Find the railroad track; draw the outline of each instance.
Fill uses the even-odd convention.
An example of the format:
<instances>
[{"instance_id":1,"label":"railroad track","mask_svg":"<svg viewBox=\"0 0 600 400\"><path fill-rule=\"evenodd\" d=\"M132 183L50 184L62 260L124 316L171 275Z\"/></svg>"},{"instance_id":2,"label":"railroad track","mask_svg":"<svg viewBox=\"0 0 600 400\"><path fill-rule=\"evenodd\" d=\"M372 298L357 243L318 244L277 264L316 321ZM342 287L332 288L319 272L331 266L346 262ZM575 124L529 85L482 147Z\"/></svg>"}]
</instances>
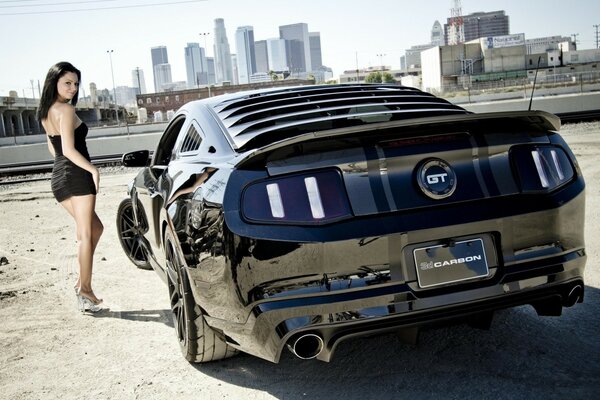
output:
<instances>
[{"instance_id":1,"label":"railroad track","mask_svg":"<svg viewBox=\"0 0 600 400\"><path fill-rule=\"evenodd\" d=\"M51 172L53 167L53 161L38 161L36 162L29 162L7 165L0 165L0 185L16 184L26 182L31 182L50 179L50 175L41 177L35 175ZM98 167L121 165L122 154L113 154L111 155L91 156L91 163ZM11 179L6 179L10 177Z\"/></svg>"}]
</instances>

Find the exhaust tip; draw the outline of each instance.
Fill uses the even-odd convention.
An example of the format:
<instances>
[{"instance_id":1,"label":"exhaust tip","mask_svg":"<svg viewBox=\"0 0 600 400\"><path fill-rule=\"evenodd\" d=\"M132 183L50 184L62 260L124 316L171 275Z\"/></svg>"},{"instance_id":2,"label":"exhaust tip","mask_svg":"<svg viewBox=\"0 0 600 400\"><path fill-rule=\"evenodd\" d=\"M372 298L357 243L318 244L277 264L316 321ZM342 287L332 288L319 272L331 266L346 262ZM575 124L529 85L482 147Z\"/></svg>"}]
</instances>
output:
<instances>
[{"instance_id":1,"label":"exhaust tip","mask_svg":"<svg viewBox=\"0 0 600 400\"><path fill-rule=\"evenodd\" d=\"M298 358L307 360L312 359L316 357L320 354L323 349L324 343L322 338L319 335L312 333L300 335L297 339L292 341L291 345L289 347L293 354L297 356Z\"/></svg>"},{"instance_id":2,"label":"exhaust tip","mask_svg":"<svg viewBox=\"0 0 600 400\"><path fill-rule=\"evenodd\" d=\"M583 289L581 285L578 284L573 287L567 296L566 304L564 304L568 307L570 307L574 305L578 302L579 302L581 298L583 293Z\"/></svg>"}]
</instances>

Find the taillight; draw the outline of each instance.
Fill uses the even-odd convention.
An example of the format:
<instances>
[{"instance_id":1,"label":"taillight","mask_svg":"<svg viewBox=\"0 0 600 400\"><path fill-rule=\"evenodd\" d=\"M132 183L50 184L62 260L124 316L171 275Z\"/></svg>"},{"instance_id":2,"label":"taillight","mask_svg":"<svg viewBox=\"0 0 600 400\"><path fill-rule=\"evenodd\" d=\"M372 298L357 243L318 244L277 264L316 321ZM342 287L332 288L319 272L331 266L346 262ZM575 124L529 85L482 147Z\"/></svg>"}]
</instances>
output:
<instances>
[{"instance_id":1,"label":"taillight","mask_svg":"<svg viewBox=\"0 0 600 400\"><path fill-rule=\"evenodd\" d=\"M332 222L352 216L349 203L340 172L336 170L326 170L269 179L251 184L243 190L241 208L244 219L251 221L273 223L308 224L320 224Z\"/></svg>"},{"instance_id":2,"label":"taillight","mask_svg":"<svg viewBox=\"0 0 600 400\"><path fill-rule=\"evenodd\" d=\"M562 148L554 146L521 146L512 150L512 155L520 180L522 191L528 192L551 191L561 186L571 180L575 174L571 163L566 153Z\"/></svg>"}]
</instances>

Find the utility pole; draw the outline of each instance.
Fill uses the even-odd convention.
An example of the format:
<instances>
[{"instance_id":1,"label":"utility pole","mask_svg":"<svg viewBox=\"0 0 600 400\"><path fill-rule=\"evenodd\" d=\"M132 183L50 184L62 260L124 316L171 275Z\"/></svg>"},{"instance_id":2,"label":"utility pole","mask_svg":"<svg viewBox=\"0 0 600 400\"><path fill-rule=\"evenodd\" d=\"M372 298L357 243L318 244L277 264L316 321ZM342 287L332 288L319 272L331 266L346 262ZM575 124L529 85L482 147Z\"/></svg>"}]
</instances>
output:
<instances>
[{"instance_id":1,"label":"utility pole","mask_svg":"<svg viewBox=\"0 0 600 400\"><path fill-rule=\"evenodd\" d=\"M600 25L596 24L592 26L595 28L595 36L596 48L600 48L599 41L599 29Z\"/></svg>"},{"instance_id":2,"label":"utility pole","mask_svg":"<svg viewBox=\"0 0 600 400\"><path fill-rule=\"evenodd\" d=\"M141 83L140 78L139 67L136 67L136 72L138 84L138 89L139 93L137 94L141 95Z\"/></svg>"},{"instance_id":3,"label":"utility pole","mask_svg":"<svg viewBox=\"0 0 600 400\"><path fill-rule=\"evenodd\" d=\"M208 63L207 44L207 36L211 33L209 32L203 32L198 34L204 38L204 47L205 53L206 65L204 66L206 71L206 82L208 90L208 97L211 97L211 91L209 79Z\"/></svg>"},{"instance_id":4,"label":"utility pole","mask_svg":"<svg viewBox=\"0 0 600 400\"><path fill-rule=\"evenodd\" d=\"M577 47L577 36L579 36L579 33L573 33L572 35L571 33L572 40L575 44L576 49Z\"/></svg>"},{"instance_id":5,"label":"utility pole","mask_svg":"<svg viewBox=\"0 0 600 400\"><path fill-rule=\"evenodd\" d=\"M108 53L110 62L112 80L113 88L113 92L115 105L116 113L116 123L118 127L120 125L119 121L119 117L118 115L119 111L118 106L116 94L116 89L114 81L114 75L112 59L112 54L115 50L107 50L106 52Z\"/></svg>"},{"instance_id":6,"label":"utility pole","mask_svg":"<svg viewBox=\"0 0 600 400\"><path fill-rule=\"evenodd\" d=\"M34 80L32 79L30 79L32 94L32 98L35 99L34 84Z\"/></svg>"}]
</instances>

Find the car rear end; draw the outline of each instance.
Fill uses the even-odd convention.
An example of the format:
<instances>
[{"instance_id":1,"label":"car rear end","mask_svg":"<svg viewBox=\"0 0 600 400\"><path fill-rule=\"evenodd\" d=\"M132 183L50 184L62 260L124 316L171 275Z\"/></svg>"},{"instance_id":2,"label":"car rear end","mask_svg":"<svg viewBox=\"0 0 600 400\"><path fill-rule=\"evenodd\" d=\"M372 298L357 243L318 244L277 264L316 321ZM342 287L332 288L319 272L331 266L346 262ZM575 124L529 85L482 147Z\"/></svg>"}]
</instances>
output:
<instances>
[{"instance_id":1,"label":"car rear end","mask_svg":"<svg viewBox=\"0 0 600 400\"><path fill-rule=\"evenodd\" d=\"M495 310L530 303L540 315L560 315L562 308L583 301L585 254L583 231L585 200L583 178L573 154L557 132L559 123L555 116L541 112L472 114L419 109L418 115L369 120L373 115L359 116L363 123L304 133L248 149L229 177L223 200L224 224L218 251L208 275L205 270L190 268L194 294L206 313L206 321L236 347L274 362L287 344L300 358L330 359L337 344L348 337L409 328L457 319L487 317Z\"/></svg>"}]
</instances>

